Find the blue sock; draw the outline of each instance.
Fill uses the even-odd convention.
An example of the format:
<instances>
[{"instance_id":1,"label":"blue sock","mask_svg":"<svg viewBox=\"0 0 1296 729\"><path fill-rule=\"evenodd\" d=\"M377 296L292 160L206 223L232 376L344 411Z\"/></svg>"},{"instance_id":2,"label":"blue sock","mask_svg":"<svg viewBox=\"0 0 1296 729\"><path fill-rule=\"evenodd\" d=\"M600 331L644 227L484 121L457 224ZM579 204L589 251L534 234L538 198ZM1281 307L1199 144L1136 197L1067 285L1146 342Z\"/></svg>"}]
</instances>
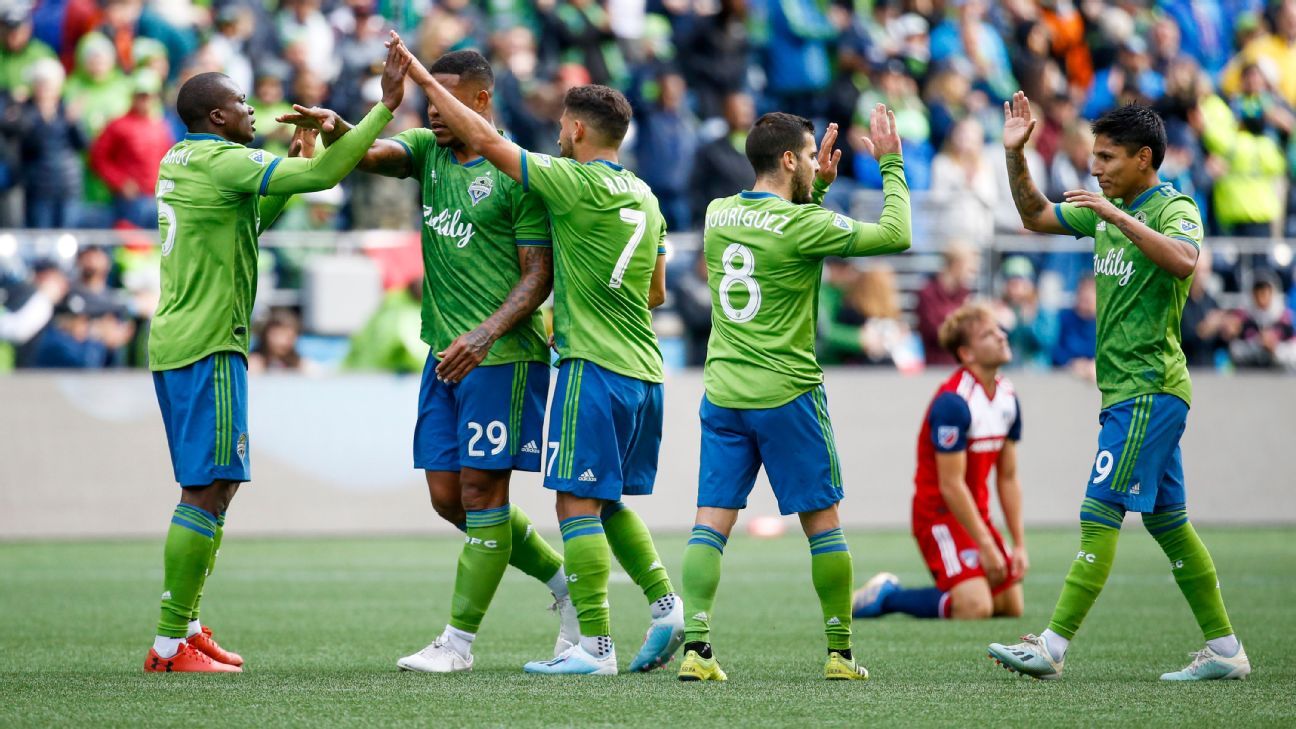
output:
<instances>
[{"instance_id":1,"label":"blue sock","mask_svg":"<svg viewBox=\"0 0 1296 729\"><path fill-rule=\"evenodd\" d=\"M946 593L935 587L919 588L898 589L890 593L883 599L881 607L883 614L899 612L920 618L937 618L948 617L942 609L947 607Z\"/></svg>"}]
</instances>

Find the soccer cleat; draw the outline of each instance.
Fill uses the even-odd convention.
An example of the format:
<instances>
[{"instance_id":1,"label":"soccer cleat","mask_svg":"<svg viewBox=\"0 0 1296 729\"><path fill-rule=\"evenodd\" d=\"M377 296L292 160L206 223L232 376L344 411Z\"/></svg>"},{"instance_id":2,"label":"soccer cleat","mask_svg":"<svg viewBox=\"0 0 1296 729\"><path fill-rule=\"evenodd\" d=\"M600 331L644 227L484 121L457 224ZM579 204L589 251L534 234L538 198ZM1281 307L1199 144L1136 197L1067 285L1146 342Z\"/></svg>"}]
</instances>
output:
<instances>
[{"instance_id":1,"label":"soccer cleat","mask_svg":"<svg viewBox=\"0 0 1296 729\"><path fill-rule=\"evenodd\" d=\"M1159 679L1166 681L1191 681L1244 679L1251 673L1251 667L1244 649L1239 645L1238 653L1232 657L1225 657L1215 652L1208 646L1202 650L1189 654L1193 659L1187 667L1179 671L1162 674Z\"/></svg>"},{"instance_id":2,"label":"soccer cleat","mask_svg":"<svg viewBox=\"0 0 1296 729\"><path fill-rule=\"evenodd\" d=\"M894 574L887 572L881 572L873 577L854 593L852 604L852 617L857 618L872 618L881 616L882 604L886 597L900 588L899 578Z\"/></svg>"},{"instance_id":3,"label":"soccer cleat","mask_svg":"<svg viewBox=\"0 0 1296 729\"><path fill-rule=\"evenodd\" d=\"M844 657L837 651L831 651L824 668L824 679L829 680L867 680L869 676L867 669L858 663L854 657L848 659Z\"/></svg>"},{"instance_id":4,"label":"soccer cleat","mask_svg":"<svg viewBox=\"0 0 1296 729\"><path fill-rule=\"evenodd\" d=\"M682 600L677 598L670 612L661 618L653 619L646 633L644 641L638 653L628 667L631 672L646 672L664 666L671 661L675 652L684 643L684 620Z\"/></svg>"},{"instance_id":5,"label":"soccer cleat","mask_svg":"<svg viewBox=\"0 0 1296 729\"><path fill-rule=\"evenodd\" d=\"M577 612L569 596L559 598L555 597L555 602L551 605L550 610L557 612L560 620L560 629L556 640L553 656L557 658L568 649L580 641L580 630Z\"/></svg>"},{"instance_id":6,"label":"soccer cleat","mask_svg":"<svg viewBox=\"0 0 1296 729\"><path fill-rule=\"evenodd\" d=\"M471 671L474 660L473 655L463 656L451 647L444 635L437 638L433 643L416 653L402 658L397 661L398 668L409 671L432 673L447 673Z\"/></svg>"},{"instance_id":7,"label":"soccer cleat","mask_svg":"<svg viewBox=\"0 0 1296 729\"><path fill-rule=\"evenodd\" d=\"M210 628L203 626L201 632L189 637L186 641L195 648L216 661L224 664L241 667L245 663L239 654L223 649L214 639Z\"/></svg>"},{"instance_id":8,"label":"soccer cleat","mask_svg":"<svg viewBox=\"0 0 1296 729\"><path fill-rule=\"evenodd\" d=\"M1023 643L1007 646L993 642L988 649L988 655L1005 668L1037 679L1048 680L1060 678L1063 668L1064 660L1054 661L1043 638L1033 634L1023 635Z\"/></svg>"},{"instance_id":9,"label":"soccer cleat","mask_svg":"<svg viewBox=\"0 0 1296 729\"><path fill-rule=\"evenodd\" d=\"M188 642L181 642L175 655L169 658L163 658L152 647L146 657L144 672L159 672L163 673L182 672L241 673L241 667L227 664L217 661Z\"/></svg>"},{"instance_id":10,"label":"soccer cleat","mask_svg":"<svg viewBox=\"0 0 1296 729\"><path fill-rule=\"evenodd\" d=\"M727 675L720 667L714 656L710 658L704 658L696 651L691 650L686 653L679 670L678 679L685 682L698 681L727 681Z\"/></svg>"},{"instance_id":11,"label":"soccer cleat","mask_svg":"<svg viewBox=\"0 0 1296 729\"><path fill-rule=\"evenodd\" d=\"M617 662L614 649L602 658L594 657L577 642L553 660L529 662L523 666L526 673L560 675L618 675Z\"/></svg>"}]
</instances>

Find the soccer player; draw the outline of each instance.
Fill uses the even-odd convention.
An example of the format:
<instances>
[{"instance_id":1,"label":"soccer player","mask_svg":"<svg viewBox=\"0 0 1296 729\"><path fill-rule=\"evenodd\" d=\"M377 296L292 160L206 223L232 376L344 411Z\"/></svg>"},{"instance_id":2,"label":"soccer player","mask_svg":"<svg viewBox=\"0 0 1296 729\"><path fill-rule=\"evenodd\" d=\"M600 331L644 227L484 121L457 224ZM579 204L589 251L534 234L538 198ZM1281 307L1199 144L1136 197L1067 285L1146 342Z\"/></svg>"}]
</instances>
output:
<instances>
[{"instance_id":1,"label":"soccer player","mask_svg":"<svg viewBox=\"0 0 1296 729\"><path fill-rule=\"evenodd\" d=\"M472 643L508 564L548 585L554 594L561 625L554 656L580 640L561 557L534 528L524 511L508 502L511 471L540 471L545 402L549 386L549 348L539 308L552 290L553 263L547 212L542 202L468 146L445 125L435 104L428 104L430 128L416 128L374 143L357 169L401 179L416 174L422 190L424 267L422 337L431 348L423 373L414 439L414 467L424 469L434 511L466 533L457 571L449 623L433 644L396 662L402 669L438 673L472 670ZM452 95L488 123L492 123L493 72L487 59L475 50L446 53L429 70ZM330 110L300 108L279 120L324 130L323 139L331 144L351 127Z\"/></svg>"},{"instance_id":2,"label":"soccer player","mask_svg":"<svg viewBox=\"0 0 1296 729\"><path fill-rule=\"evenodd\" d=\"M163 157L156 191L162 247L162 294L149 338L149 358L181 499L171 519L164 554L164 587L157 637L145 660L145 672L238 672L243 659L220 648L198 620L200 595L217 558L227 507L241 483L250 480L250 447L247 423L247 352L257 275L258 235L270 225L291 194L329 189L352 169L385 126L402 99L408 59L393 50L382 75L383 97L351 134L314 159L286 159L244 146L254 138L254 111L237 85L222 73L202 73L185 82L178 93L177 110L189 133Z\"/></svg>"},{"instance_id":3,"label":"soccer player","mask_svg":"<svg viewBox=\"0 0 1296 729\"><path fill-rule=\"evenodd\" d=\"M1203 237L1202 221L1194 201L1157 177L1167 144L1163 120L1147 106L1131 105L1112 110L1094 122L1093 172L1102 192L1068 191L1062 204L1051 203L1033 184L1022 151L1036 125L1027 97L1019 91L1005 107L1004 143L1013 197L1024 225L1034 231L1094 238L1094 266L1098 300L1096 374L1102 397L1098 449L1080 512L1081 543L1046 631L1014 645L991 644L989 655L1010 669L1038 678L1060 678L1067 648L1100 593L1111 570L1120 529L1127 511L1141 512L1144 524L1169 559L1172 573L1207 641L1185 669L1161 675L1162 680L1204 680L1246 677L1250 663L1229 622L1212 558L1188 520L1180 446L1191 399L1191 385L1181 345L1180 319Z\"/></svg>"},{"instance_id":4,"label":"soccer player","mask_svg":"<svg viewBox=\"0 0 1296 729\"><path fill-rule=\"evenodd\" d=\"M830 125L817 152L811 121L777 111L758 118L746 140L746 154L757 178L752 190L711 202L705 216L704 251L711 291L713 323L704 371L705 392L700 408L702 434L696 522L684 554L683 583L687 617L685 655L678 676L681 681L726 680L708 642L724 546L763 463L783 515L797 513L810 546L812 581L820 602L827 640L826 679L866 680L868 673L851 653L852 559L840 525L837 505L845 493L820 368L815 355L816 310L824 257L877 255L905 251L910 245L910 207L894 114L879 104L871 111L871 136L861 142L880 163L885 203L878 224L860 223L819 206L837 173L836 125Z\"/></svg>"},{"instance_id":5,"label":"soccer player","mask_svg":"<svg viewBox=\"0 0 1296 729\"><path fill-rule=\"evenodd\" d=\"M632 111L620 92L594 84L569 90L561 120L560 158L528 152L507 139L416 63L411 71L452 133L544 202L551 221L555 263L554 339L561 360L546 443L545 486L557 491L557 510L564 542L564 558L570 593L579 617L581 640L553 660L527 663L524 670L536 673L613 675L618 669L610 628L607 585L613 555L647 596L652 620L643 645L629 666L631 671L647 671L667 663L683 639L682 607L643 520L620 501L622 495L651 494L655 478L662 423L662 359L652 327L650 309L664 302L664 224L656 199L646 184L616 162Z\"/></svg>"},{"instance_id":6,"label":"soccer player","mask_svg":"<svg viewBox=\"0 0 1296 729\"><path fill-rule=\"evenodd\" d=\"M1019 402L1011 382L999 375L999 369L1011 361L1012 351L992 312L982 304L965 304L942 322L938 335L939 344L962 365L939 388L926 413L918 439L912 522L913 535L936 583L935 587L902 589L895 574L879 573L854 595L853 615L857 618L900 612L923 618L981 619L997 616L1020 616L1025 608L1020 581L1029 567L1021 515L1021 493L1017 473L1016 444L1022 435ZM1015 547L1010 553L990 518L988 477L995 470L999 499Z\"/></svg>"}]
</instances>

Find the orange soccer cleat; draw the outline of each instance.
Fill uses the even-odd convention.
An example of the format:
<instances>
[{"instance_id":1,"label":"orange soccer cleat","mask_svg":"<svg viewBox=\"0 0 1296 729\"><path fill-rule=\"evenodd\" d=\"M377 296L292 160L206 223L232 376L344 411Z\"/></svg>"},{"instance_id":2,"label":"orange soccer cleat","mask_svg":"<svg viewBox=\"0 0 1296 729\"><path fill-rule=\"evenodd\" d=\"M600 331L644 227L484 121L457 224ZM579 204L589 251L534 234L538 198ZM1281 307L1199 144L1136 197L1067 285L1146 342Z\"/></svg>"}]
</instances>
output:
<instances>
[{"instance_id":1,"label":"orange soccer cleat","mask_svg":"<svg viewBox=\"0 0 1296 729\"><path fill-rule=\"evenodd\" d=\"M170 658L163 658L154 649L150 649L144 665L144 672L210 672L214 673L227 672L243 672L240 667L226 664L214 660L188 642L182 642L179 646L177 653Z\"/></svg>"},{"instance_id":2,"label":"orange soccer cleat","mask_svg":"<svg viewBox=\"0 0 1296 729\"><path fill-rule=\"evenodd\" d=\"M244 661L239 654L221 648L214 639L210 628L203 626L200 633L190 636L187 640L188 644L205 654L215 661L232 666L241 667Z\"/></svg>"}]
</instances>

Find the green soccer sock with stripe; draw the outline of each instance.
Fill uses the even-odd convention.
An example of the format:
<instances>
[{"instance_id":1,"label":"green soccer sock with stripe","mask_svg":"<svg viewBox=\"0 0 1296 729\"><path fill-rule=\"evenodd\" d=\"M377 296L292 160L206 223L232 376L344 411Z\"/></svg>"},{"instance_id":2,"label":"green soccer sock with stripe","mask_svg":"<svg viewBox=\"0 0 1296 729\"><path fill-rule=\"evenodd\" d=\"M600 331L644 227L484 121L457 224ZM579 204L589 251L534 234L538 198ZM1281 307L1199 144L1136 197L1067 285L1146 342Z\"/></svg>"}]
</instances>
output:
<instances>
[{"instance_id":1,"label":"green soccer sock with stripe","mask_svg":"<svg viewBox=\"0 0 1296 729\"><path fill-rule=\"evenodd\" d=\"M562 570L563 558L538 532L527 515L518 506L512 505L510 516L510 524L512 532L512 550L508 564L545 584L560 599L568 594L565 577Z\"/></svg>"},{"instance_id":2,"label":"green soccer sock with stripe","mask_svg":"<svg viewBox=\"0 0 1296 729\"><path fill-rule=\"evenodd\" d=\"M1143 516L1144 525L1161 547L1169 559L1174 577L1189 605L1207 641L1228 637L1234 634L1223 601L1216 570L1210 554L1188 519L1184 504L1178 504Z\"/></svg>"},{"instance_id":3,"label":"green soccer sock with stripe","mask_svg":"<svg viewBox=\"0 0 1296 729\"><path fill-rule=\"evenodd\" d=\"M1081 624L1099 596L1112 569L1125 510L1122 505L1087 497L1083 502L1080 517L1081 538L1080 549L1068 572L1048 628L1066 641L1073 639ZM1050 644L1055 660L1062 659L1062 651L1058 651Z\"/></svg>"},{"instance_id":4,"label":"green soccer sock with stripe","mask_svg":"<svg viewBox=\"0 0 1296 729\"><path fill-rule=\"evenodd\" d=\"M602 522L611 550L617 561L643 592L653 606L654 618L667 614L673 606L673 601L666 598L674 594L674 588L657 552L650 532L640 516L621 502L606 503L601 512ZM666 602L671 604L657 604Z\"/></svg>"},{"instance_id":5,"label":"green soccer sock with stripe","mask_svg":"<svg viewBox=\"0 0 1296 729\"><path fill-rule=\"evenodd\" d=\"M561 520L560 527L564 542L564 564L568 575L570 595L577 612L582 637L581 645L592 654L600 657L611 650L610 629L610 612L608 604L608 585L612 556L603 525L598 516L583 515Z\"/></svg>"},{"instance_id":6,"label":"green soccer sock with stripe","mask_svg":"<svg viewBox=\"0 0 1296 729\"><path fill-rule=\"evenodd\" d=\"M812 581L821 605L829 651L842 653L845 657L850 658L851 642L853 567L852 558L841 528L834 528L809 537L812 567Z\"/></svg>"},{"instance_id":7,"label":"green soccer sock with stripe","mask_svg":"<svg viewBox=\"0 0 1296 729\"><path fill-rule=\"evenodd\" d=\"M512 545L512 528L510 522L510 505L506 504L498 508L466 512L467 531L463 549L458 562L449 626L473 635L477 632L509 562Z\"/></svg>"},{"instance_id":8,"label":"green soccer sock with stripe","mask_svg":"<svg viewBox=\"0 0 1296 729\"><path fill-rule=\"evenodd\" d=\"M199 617L201 602L204 593L206 581L214 571L214 566L217 560L223 536L223 529L226 518L226 512L221 512L216 519L211 555L190 616L189 634L192 635L200 631Z\"/></svg>"},{"instance_id":9,"label":"green soccer sock with stripe","mask_svg":"<svg viewBox=\"0 0 1296 729\"><path fill-rule=\"evenodd\" d=\"M203 581L211 560L215 533L217 529L217 517L198 507L183 503L177 505L172 517L164 549L164 590L157 633L160 638L183 639L187 637L190 617L194 612Z\"/></svg>"},{"instance_id":10,"label":"green soccer sock with stripe","mask_svg":"<svg viewBox=\"0 0 1296 729\"><path fill-rule=\"evenodd\" d=\"M683 597L687 610L685 629L686 644L709 644L710 624L713 614L713 606L721 576L721 567L723 552L728 539L714 528L699 524L694 526L684 554L683 563ZM686 645L686 650L696 650L703 654L705 647L701 645ZM711 657L704 653L702 657Z\"/></svg>"}]
</instances>

